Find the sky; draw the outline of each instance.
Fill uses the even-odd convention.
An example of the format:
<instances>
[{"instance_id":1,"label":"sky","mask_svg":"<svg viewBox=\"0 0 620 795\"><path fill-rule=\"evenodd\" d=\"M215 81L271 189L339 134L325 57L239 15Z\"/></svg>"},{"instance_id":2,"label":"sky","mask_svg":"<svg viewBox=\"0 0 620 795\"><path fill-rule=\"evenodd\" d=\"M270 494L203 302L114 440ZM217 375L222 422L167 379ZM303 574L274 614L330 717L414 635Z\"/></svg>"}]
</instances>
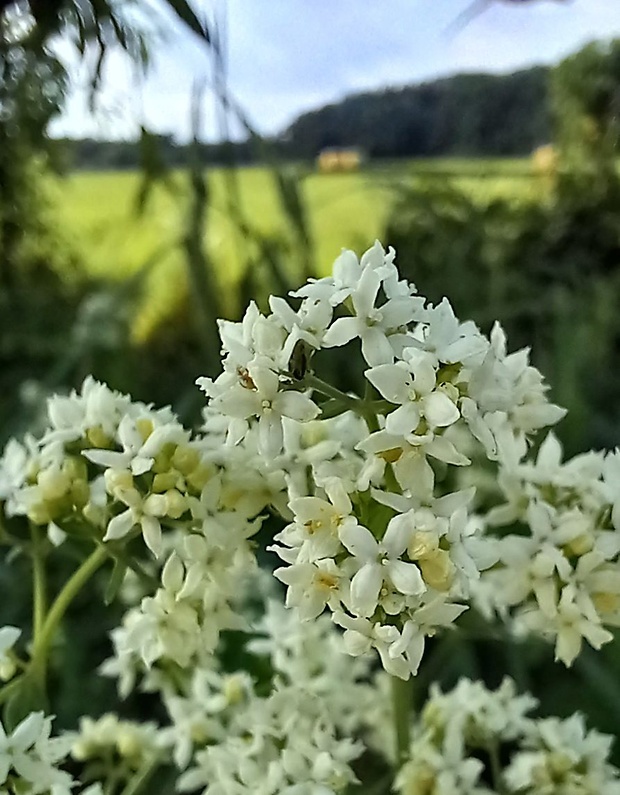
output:
<instances>
[{"instance_id":1,"label":"sky","mask_svg":"<svg viewBox=\"0 0 620 795\"><path fill-rule=\"evenodd\" d=\"M300 113L334 101L350 93L410 84L465 71L506 72L536 64L554 63L591 40L620 36L620 0L540 0L519 4L498 0L488 0L486 9L460 28L453 24L473 0L191 0L194 8L207 19L215 13L226 38L229 90L254 127L264 135L282 132ZM199 82L209 83L212 77L210 56L201 42L165 13L155 14L159 0L151 0L153 12L146 21L164 35L154 48L153 64L145 78L137 81L134 67L118 53L110 57L95 114L88 107L84 65L79 68L69 42L60 42L59 51L71 68L73 86L65 113L52 126L53 135L131 138L142 125L183 142L190 134L192 86ZM201 138L217 141L222 129L212 96L203 95ZM232 119L230 128L235 137L241 137L241 129Z\"/></svg>"}]
</instances>

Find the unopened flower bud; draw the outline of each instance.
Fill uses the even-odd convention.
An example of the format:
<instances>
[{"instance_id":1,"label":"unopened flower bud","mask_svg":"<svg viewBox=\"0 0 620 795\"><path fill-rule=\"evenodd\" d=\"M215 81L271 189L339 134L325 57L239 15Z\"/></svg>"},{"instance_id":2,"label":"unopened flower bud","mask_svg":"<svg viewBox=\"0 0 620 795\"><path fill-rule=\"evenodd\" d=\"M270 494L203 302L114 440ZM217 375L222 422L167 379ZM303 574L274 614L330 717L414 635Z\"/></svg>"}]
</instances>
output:
<instances>
[{"instance_id":1,"label":"unopened flower bud","mask_svg":"<svg viewBox=\"0 0 620 795\"><path fill-rule=\"evenodd\" d=\"M435 533L423 531L416 531L411 538L407 550L409 556L411 560L418 560L433 554L438 548L439 544L438 539Z\"/></svg>"},{"instance_id":2,"label":"unopened flower bud","mask_svg":"<svg viewBox=\"0 0 620 795\"><path fill-rule=\"evenodd\" d=\"M51 467L40 472L37 479L37 483L40 489L42 497L46 500L53 500L58 499L64 496L70 487L71 483L71 479L67 473Z\"/></svg>"},{"instance_id":3,"label":"unopened flower bud","mask_svg":"<svg viewBox=\"0 0 620 795\"><path fill-rule=\"evenodd\" d=\"M143 506L144 513L151 515L151 516L162 517L167 514L167 500L165 495L159 494L151 494L145 499Z\"/></svg>"},{"instance_id":4,"label":"unopened flower bud","mask_svg":"<svg viewBox=\"0 0 620 795\"><path fill-rule=\"evenodd\" d=\"M174 519L180 518L187 509L187 504L186 499L180 492L175 489L171 489L165 493L166 505L166 515Z\"/></svg>"},{"instance_id":5,"label":"unopened flower bud","mask_svg":"<svg viewBox=\"0 0 620 795\"><path fill-rule=\"evenodd\" d=\"M127 470L123 470L107 469L104 474L106 489L110 494L115 495L118 489L127 490L132 489L134 484L131 472Z\"/></svg>"},{"instance_id":6,"label":"unopened flower bud","mask_svg":"<svg viewBox=\"0 0 620 795\"><path fill-rule=\"evenodd\" d=\"M163 473L159 473L154 476L152 486L152 491L159 493L165 492L176 487L179 480L179 477L177 473L173 471Z\"/></svg>"},{"instance_id":7,"label":"unopened flower bud","mask_svg":"<svg viewBox=\"0 0 620 795\"><path fill-rule=\"evenodd\" d=\"M419 560L418 564L422 572L422 575L427 585L439 591L447 591L451 586L453 581L455 568L448 554L445 550L437 549L436 551Z\"/></svg>"},{"instance_id":8,"label":"unopened flower bud","mask_svg":"<svg viewBox=\"0 0 620 795\"><path fill-rule=\"evenodd\" d=\"M198 467L200 460L200 456L197 450L187 445L179 445L176 449L172 457L171 462L174 468L175 468L184 475L187 475Z\"/></svg>"},{"instance_id":9,"label":"unopened flower bud","mask_svg":"<svg viewBox=\"0 0 620 795\"><path fill-rule=\"evenodd\" d=\"M101 449L110 449L112 446L112 440L105 434L100 426L95 426L86 430L86 438L93 447Z\"/></svg>"}]
</instances>

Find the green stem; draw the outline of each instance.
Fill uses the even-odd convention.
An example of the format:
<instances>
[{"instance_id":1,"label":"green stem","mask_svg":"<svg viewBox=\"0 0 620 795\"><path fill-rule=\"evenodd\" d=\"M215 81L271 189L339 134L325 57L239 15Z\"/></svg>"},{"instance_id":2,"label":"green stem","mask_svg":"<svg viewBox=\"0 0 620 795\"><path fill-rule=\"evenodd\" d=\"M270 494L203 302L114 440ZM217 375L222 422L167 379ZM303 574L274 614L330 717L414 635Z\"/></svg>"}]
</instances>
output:
<instances>
[{"instance_id":1,"label":"green stem","mask_svg":"<svg viewBox=\"0 0 620 795\"><path fill-rule=\"evenodd\" d=\"M339 402L344 408L352 411L362 417L365 421L371 433L380 430L377 416L371 401L364 400L354 396L349 395L328 383L311 374L307 374L304 378L304 386L311 388L316 391Z\"/></svg>"},{"instance_id":2,"label":"green stem","mask_svg":"<svg viewBox=\"0 0 620 795\"><path fill-rule=\"evenodd\" d=\"M366 409L364 403L360 398L349 395L319 378L311 374L307 374L303 380L304 385L338 401L351 410L359 414L364 414Z\"/></svg>"},{"instance_id":3,"label":"green stem","mask_svg":"<svg viewBox=\"0 0 620 795\"><path fill-rule=\"evenodd\" d=\"M489 755L490 765L493 784L495 792L499 795L505 795L506 791L504 787L498 746L496 742L491 742L487 748Z\"/></svg>"},{"instance_id":4,"label":"green stem","mask_svg":"<svg viewBox=\"0 0 620 795\"><path fill-rule=\"evenodd\" d=\"M104 546L98 546L80 566L65 584L52 605L34 645L32 661L32 666L45 673L47 653L59 624L72 601L90 578L101 566L109 556Z\"/></svg>"},{"instance_id":5,"label":"green stem","mask_svg":"<svg viewBox=\"0 0 620 795\"><path fill-rule=\"evenodd\" d=\"M155 591L160 584L160 581L154 576L148 573L139 562L129 555L115 552L110 554L113 559L122 562L136 574L143 585Z\"/></svg>"},{"instance_id":6,"label":"green stem","mask_svg":"<svg viewBox=\"0 0 620 795\"><path fill-rule=\"evenodd\" d=\"M45 561L41 543L40 529L34 525L31 525L32 550L33 566L33 639L35 646L41 633L45 619L45 615L47 607L47 589L46 580Z\"/></svg>"},{"instance_id":7,"label":"green stem","mask_svg":"<svg viewBox=\"0 0 620 795\"><path fill-rule=\"evenodd\" d=\"M159 765L159 761L155 758L151 758L144 762L128 782L119 795L136 795L147 781Z\"/></svg>"},{"instance_id":8,"label":"green stem","mask_svg":"<svg viewBox=\"0 0 620 795\"><path fill-rule=\"evenodd\" d=\"M409 756L410 736L411 687L409 682L392 675L391 680L392 705L394 726L396 738L396 765L398 769Z\"/></svg>"}]
</instances>

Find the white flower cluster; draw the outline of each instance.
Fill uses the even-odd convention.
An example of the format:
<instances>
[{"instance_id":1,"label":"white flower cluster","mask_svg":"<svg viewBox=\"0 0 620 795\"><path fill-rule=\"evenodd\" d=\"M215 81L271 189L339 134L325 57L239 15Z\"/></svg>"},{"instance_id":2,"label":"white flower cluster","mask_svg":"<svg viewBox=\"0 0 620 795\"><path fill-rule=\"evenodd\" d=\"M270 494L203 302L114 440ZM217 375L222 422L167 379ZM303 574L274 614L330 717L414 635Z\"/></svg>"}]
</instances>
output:
<instances>
[{"instance_id":1,"label":"white flower cluster","mask_svg":"<svg viewBox=\"0 0 620 795\"><path fill-rule=\"evenodd\" d=\"M69 774L59 769L58 765L65 759L71 746L71 737L51 737L52 718L44 716L43 712L32 712L8 735L0 721L0 793L27 793L31 795L47 794L58 795L69 795L75 783Z\"/></svg>"},{"instance_id":2,"label":"white flower cluster","mask_svg":"<svg viewBox=\"0 0 620 795\"><path fill-rule=\"evenodd\" d=\"M226 711L226 739L218 744L209 745L195 754L194 765L179 779L179 790L194 791L200 788L211 795L319 795L330 795L344 790L348 784L356 780L349 763L361 753L363 747L347 739L339 739L320 699L292 685L279 687L267 698L253 697Z\"/></svg>"},{"instance_id":3,"label":"white flower cluster","mask_svg":"<svg viewBox=\"0 0 620 795\"><path fill-rule=\"evenodd\" d=\"M188 495L189 515L167 534L168 555L158 577L159 585L127 610L121 626L111 631L115 655L101 667L104 674L119 677L120 694L125 697L134 686L137 676L147 673L147 682L157 682L160 676L179 676L179 669L209 666L223 630L246 630L250 627L242 614L241 605L247 583L252 582L256 568L256 561L249 540L260 527L261 518L256 515L271 501L278 501L279 489L261 475L249 443L235 450L232 456L223 457L217 434L207 434L195 442L200 455L206 481L198 496Z\"/></svg>"},{"instance_id":4,"label":"white flower cluster","mask_svg":"<svg viewBox=\"0 0 620 795\"><path fill-rule=\"evenodd\" d=\"M268 682L253 682L245 672L224 673L213 668L194 668L180 692L174 692L167 682L162 695L173 726L162 731L161 739L172 747L175 761L180 768L189 768L179 779L181 791L201 788L211 795L285 795L330 795L341 791L356 778L348 764L362 752L363 746L346 738L365 731L368 712L378 695L368 683L369 667L367 661L355 661L353 665L343 649L341 638L326 617L310 624L302 624L280 604L269 600L264 616L256 626L257 636L247 644L247 651L264 658L271 671Z\"/></svg>"},{"instance_id":5,"label":"white flower cluster","mask_svg":"<svg viewBox=\"0 0 620 795\"><path fill-rule=\"evenodd\" d=\"M156 411L88 378L79 393L49 399L48 426L41 438L9 443L0 464L0 494L7 517L13 522L24 515L31 523L47 526L50 540L57 545L69 534L81 540L103 543L115 560L141 559L144 548L139 544L126 551L122 547L140 536L157 559L156 566L167 560L157 575L160 585L126 613L123 625L113 633L117 657L106 665L106 671L120 676L123 695L130 691L136 676L160 660L183 667L202 662L214 652L221 629L243 628L244 622L230 606L239 593L239 583L251 574L256 563L248 541L261 525L259 515L272 500L285 507L281 496L285 487L282 472L264 476L250 437L245 444L223 454L217 427L208 421L204 433L191 437L168 408ZM152 556L139 566L153 569Z\"/></svg>"},{"instance_id":6,"label":"white flower cluster","mask_svg":"<svg viewBox=\"0 0 620 795\"><path fill-rule=\"evenodd\" d=\"M530 695L517 695L513 681L506 678L498 690L490 691L482 683L463 680L450 692L442 693L436 685L413 728L409 759L397 775L394 789L402 795L496 795L618 795L620 788L619 772L607 762L612 738L594 731L587 731L582 716L577 714L565 720L556 718L536 719L527 716L538 703Z\"/></svg>"},{"instance_id":7,"label":"white flower cluster","mask_svg":"<svg viewBox=\"0 0 620 795\"><path fill-rule=\"evenodd\" d=\"M89 717L81 717L78 731L69 733L71 741L70 754L72 758L83 765L82 778L88 780L100 777L103 771L113 774L115 782L127 781L150 760L157 758L163 761L157 726L153 723L141 723L120 719L114 713L107 713L95 720Z\"/></svg>"},{"instance_id":8,"label":"white flower cluster","mask_svg":"<svg viewBox=\"0 0 620 795\"><path fill-rule=\"evenodd\" d=\"M521 634L533 632L555 641L555 657L569 666L580 652L583 638L596 649L613 638L606 626L620 626L620 452L583 454L563 463L560 443L551 432L542 444L534 461L527 459L525 444L516 444L505 450L500 462L499 485L506 502L490 511L486 522L492 526L517 526L517 532L511 532L498 540L499 563L485 574L475 589L475 601L488 617L495 612L513 617L515 630Z\"/></svg>"},{"instance_id":9,"label":"white flower cluster","mask_svg":"<svg viewBox=\"0 0 620 795\"><path fill-rule=\"evenodd\" d=\"M464 609L470 582L495 560L491 544L485 544L467 517L472 491L445 494L435 476L439 470L471 463L463 451L463 430L494 460L502 446L561 419L563 410L547 402L541 374L528 364L527 351L507 355L504 335L498 325L487 340L472 322L459 323L447 301L432 307L397 272L393 251L386 253L378 243L358 260L352 251L344 251L334 265L333 276L309 283L292 295L301 301L295 310L282 298L270 299L271 314L263 315L252 303L240 323L220 322L224 370L216 380L198 379L210 399L210 410L221 415L230 449L255 434L265 470L280 471L288 485L292 521L277 537L274 549L286 564L275 575L289 586L287 603L309 621L329 607L336 623L344 627L348 651L355 656L377 648L386 670L404 679L418 670L426 636L453 622ZM367 386L365 398L344 394L315 376L310 363L319 351L346 344L359 338ZM304 436L303 427L326 426L320 435L333 446L345 417L349 417L348 450L327 461L299 455L298 440ZM289 471L285 462L304 462L305 470ZM340 425L316 418L341 414Z\"/></svg>"},{"instance_id":10,"label":"white flower cluster","mask_svg":"<svg viewBox=\"0 0 620 795\"><path fill-rule=\"evenodd\" d=\"M61 542L66 532L77 534L98 532L103 541L112 541L141 532L147 545L155 555L161 550L161 520L179 518L187 509L180 491L166 479L175 464L181 463L179 471L191 483L190 475L200 482L199 458L196 454L195 471L190 472L184 458L189 436L169 409L156 410L113 391L89 377L85 381L80 393L50 398L47 406L48 426L40 439L29 437L22 443L13 440L7 446L0 464L0 498L6 501L5 510L8 517L23 515L36 525L47 525L52 541ZM192 458L190 446L186 456ZM171 461L176 451L178 460Z\"/></svg>"},{"instance_id":11,"label":"white flower cluster","mask_svg":"<svg viewBox=\"0 0 620 795\"><path fill-rule=\"evenodd\" d=\"M245 530L254 528L247 520L233 515L229 526L205 521L204 532L192 532L183 536L163 567L160 585L153 594L143 597L138 605L130 608L125 614L122 625L111 632L115 656L102 665L102 674L119 677L119 690L124 698L134 686L136 676L152 670L157 663L159 673L171 669L208 665L216 648L222 631L228 629L248 629L245 620L235 609L239 591L239 582L250 575L255 564L254 557L247 544Z\"/></svg>"}]
</instances>

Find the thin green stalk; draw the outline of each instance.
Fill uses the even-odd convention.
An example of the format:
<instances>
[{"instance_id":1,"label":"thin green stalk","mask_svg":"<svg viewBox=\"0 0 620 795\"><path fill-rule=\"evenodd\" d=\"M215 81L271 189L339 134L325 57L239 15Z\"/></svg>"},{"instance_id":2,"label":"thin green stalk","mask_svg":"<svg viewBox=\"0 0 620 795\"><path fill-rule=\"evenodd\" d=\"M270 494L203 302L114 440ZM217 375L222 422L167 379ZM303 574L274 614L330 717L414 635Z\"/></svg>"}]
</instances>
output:
<instances>
[{"instance_id":1,"label":"thin green stalk","mask_svg":"<svg viewBox=\"0 0 620 795\"><path fill-rule=\"evenodd\" d=\"M104 546L98 546L71 576L57 596L48 613L34 645L32 666L44 672L48 650L58 626L70 604L93 574L101 567L109 555Z\"/></svg>"},{"instance_id":2,"label":"thin green stalk","mask_svg":"<svg viewBox=\"0 0 620 795\"><path fill-rule=\"evenodd\" d=\"M136 772L128 782L119 795L136 795L145 784L159 765L159 761L155 758L151 758L144 763Z\"/></svg>"},{"instance_id":3,"label":"thin green stalk","mask_svg":"<svg viewBox=\"0 0 620 795\"><path fill-rule=\"evenodd\" d=\"M317 391L326 396L337 400L358 413L362 412L363 402L359 398L349 395L319 378L311 374L307 374L304 378L304 385Z\"/></svg>"},{"instance_id":4,"label":"thin green stalk","mask_svg":"<svg viewBox=\"0 0 620 795\"><path fill-rule=\"evenodd\" d=\"M372 384L368 381L366 381L364 398L364 402L366 405L366 412L364 416L369 432L373 433L380 430L378 418L374 410L369 408L373 401L377 393Z\"/></svg>"},{"instance_id":5,"label":"thin green stalk","mask_svg":"<svg viewBox=\"0 0 620 795\"><path fill-rule=\"evenodd\" d=\"M32 550L33 568L33 638L35 646L41 633L45 619L47 604L47 585L44 554L41 547L41 540L40 529L34 525L31 525Z\"/></svg>"},{"instance_id":6,"label":"thin green stalk","mask_svg":"<svg viewBox=\"0 0 620 795\"><path fill-rule=\"evenodd\" d=\"M503 782L502 772L498 746L496 742L489 743L488 749L492 779L494 788L498 795L505 795L506 791Z\"/></svg>"},{"instance_id":7,"label":"thin green stalk","mask_svg":"<svg viewBox=\"0 0 620 795\"><path fill-rule=\"evenodd\" d=\"M305 386L311 388L316 391L339 402L346 408L354 412L363 418L366 422L371 433L379 429L379 424L375 413L373 409L366 401L354 396L348 395L337 388L317 377L311 374L307 374L304 378L303 382Z\"/></svg>"},{"instance_id":8,"label":"thin green stalk","mask_svg":"<svg viewBox=\"0 0 620 795\"><path fill-rule=\"evenodd\" d=\"M411 683L392 675L391 682L392 705L396 744L396 764L398 769L408 757L409 753L410 740L411 700Z\"/></svg>"}]
</instances>

